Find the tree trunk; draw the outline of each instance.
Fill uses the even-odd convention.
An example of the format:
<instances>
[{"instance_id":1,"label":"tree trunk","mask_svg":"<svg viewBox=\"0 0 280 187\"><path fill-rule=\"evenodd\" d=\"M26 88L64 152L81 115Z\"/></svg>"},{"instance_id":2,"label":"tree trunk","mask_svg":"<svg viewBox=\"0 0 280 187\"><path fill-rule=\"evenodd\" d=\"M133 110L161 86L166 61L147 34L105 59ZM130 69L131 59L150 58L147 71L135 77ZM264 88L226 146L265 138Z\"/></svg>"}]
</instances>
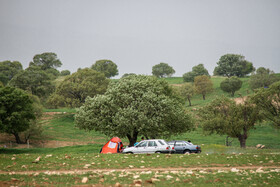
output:
<instances>
[{"instance_id":1,"label":"tree trunk","mask_svg":"<svg viewBox=\"0 0 280 187\"><path fill-rule=\"evenodd\" d=\"M247 135L245 134L241 135L239 135L238 139L240 143L240 147L242 148L246 148L246 145Z\"/></svg>"},{"instance_id":2,"label":"tree trunk","mask_svg":"<svg viewBox=\"0 0 280 187\"><path fill-rule=\"evenodd\" d=\"M234 93L236 92L232 91L231 94L232 97L234 97Z\"/></svg>"},{"instance_id":3,"label":"tree trunk","mask_svg":"<svg viewBox=\"0 0 280 187\"><path fill-rule=\"evenodd\" d=\"M188 98L189 104L189 106L191 106L191 102L190 98Z\"/></svg>"},{"instance_id":4,"label":"tree trunk","mask_svg":"<svg viewBox=\"0 0 280 187\"><path fill-rule=\"evenodd\" d=\"M19 144L23 144L23 143L20 138L18 133L13 133L14 137L15 135L16 143Z\"/></svg>"},{"instance_id":5,"label":"tree trunk","mask_svg":"<svg viewBox=\"0 0 280 187\"><path fill-rule=\"evenodd\" d=\"M127 137L129 141L129 147L134 146L134 144L135 144L137 140L138 133L135 129L132 136L129 134L127 134Z\"/></svg>"},{"instance_id":6,"label":"tree trunk","mask_svg":"<svg viewBox=\"0 0 280 187\"><path fill-rule=\"evenodd\" d=\"M203 100L205 100L205 94L203 94Z\"/></svg>"}]
</instances>

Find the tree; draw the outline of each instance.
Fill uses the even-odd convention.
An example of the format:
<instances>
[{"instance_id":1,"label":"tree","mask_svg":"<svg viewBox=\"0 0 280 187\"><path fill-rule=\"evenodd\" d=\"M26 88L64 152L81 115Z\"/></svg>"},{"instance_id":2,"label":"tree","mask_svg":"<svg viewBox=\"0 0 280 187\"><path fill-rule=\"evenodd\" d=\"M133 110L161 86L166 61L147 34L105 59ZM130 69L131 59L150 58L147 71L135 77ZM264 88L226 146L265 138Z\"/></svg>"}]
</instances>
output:
<instances>
[{"instance_id":1,"label":"tree","mask_svg":"<svg viewBox=\"0 0 280 187\"><path fill-rule=\"evenodd\" d=\"M233 138L238 138L241 148L246 148L246 141L249 135L249 131L254 128L255 123L259 120L261 120L259 113L258 107L251 102L249 98L245 100L243 104L237 104L233 101L223 96L214 100L203 108L199 110L198 115L200 117L202 126L205 133L211 134L216 133L221 135L225 135L229 136Z\"/></svg>"},{"instance_id":2,"label":"tree","mask_svg":"<svg viewBox=\"0 0 280 187\"><path fill-rule=\"evenodd\" d=\"M38 67L34 66L29 66L26 70L22 71L15 76L9 83L10 86L16 87L25 90L29 92L33 95L35 95L41 98L45 98L49 95L54 91L54 86L51 81L50 75L45 72Z\"/></svg>"},{"instance_id":3,"label":"tree","mask_svg":"<svg viewBox=\"0 0 280 187\"><path fill-rule=\"evenodd\" d=\"M275 75L273 71L270 70L263 67L261 67L257 69L256 73L251 76L249 80L249 84L252 90L253 89L269 87L272 83L279 81L280 79L277 75Z\"/></svg>"},{"instance_id":4,"label":"tree","mask_svg":"<svg viewBox=\"0 0 280 187\"><path fill-rule=\"evenodd\" d=\"M41 68L43 70L51 69L55 69L59 67L61 67L62 64L60 60L58 59L56 54L51 52L45 52L47 53L38 54L33 57L33 62L30 62L29 66L37 66Z\"/></svg>"},{"instance_id":5,"label":"tree","mask_svg":"<svg viewBox=\"0 0 280 187\"><path fill-rule=\"evenodd\" d=\"M38 139L43 138L41 137L43 130L43 128L41 123L38 123L38 119L42 116L43 110L43 108L41 104L40 100L37 96L29 94L29 96L32 101L32 105L34 113L36 119L35 120L31 120L30 125L28 129L22 132L22 133L24 137L24 143L27 143L28 140L35 137Z\"/></svg>"},{"instance_id":6,"label":"tree","mask_svg":"<svg viewBox=\"0 0 280 187\"><path fill-rule=\"evenodd\" d=\"M279 128L280 126L280 81L279 81L269 86L271 87L267 88L262 88L258 90L257 91L255 95L253 95L252 99L255 104L259 107L260 107L262 117L263 115L265 119L266 119L273 122L275 126Z\"/></svg>"},{"instance_id":7,"label":"tree","mask_svg":"<svg viewBox=\"0 0 280 187\"><path fill-rule=\"evenodd\" d=\"M21 90L16 88L8 87L3 87L1 88L0 89L0 131L6 133L14 135L17 143L22 143L22 142L19 136L19 133L24 131L28 129L32 120L35 119L35 116L32 105L32 101L28 95Z\"/></svg>"},{"instance_id":8,"label":"tree","mask_svg":"<svg viewBox=\"0 0 280 187\"><path fill-rule=\"evenodd\" d=\"M71 74L72 73L68 70L62 70L60 73L61 76L66 76Z\"/></svg>"},{"instance_id":9,"label":"tree","mask_svg":"<svg viewBox=\"0 0 280 187\"><path fill-rule=\"evenodd\" d=\"M33 62L30 62L29 67L36 66L34 67L38 67L46 73L48 73L49 74L51 79L53 80L57 78L60 74L60 73L57 69L59 66L60 68L62 64L60 60L58 59L56 54L51 52L45 52L47 53L38 54L33 57Z\"/></svg>"},{"instance_id":10,"label":"tree","mask_svg":"<svg viewBox=\"0 0 280 187\"><path fill-rule=\"evenodd\" d=\"M175 72L175 70L170 66L166 63L159 63L161 64L154 65L152 68L152 74L157 77L161 78L164 77L168 77L172 76Z\"/></svg>"},{"instance_id":11,"label":"tree","mask_svg":"<svg viewBox=\"0 0 280 187\"><path fill-rule=\"evenodd\" d=\"M191 98L194 94L195 92L194 86L190 83L186 83L184 84L179 88L179 92L180 94L183 98L188 100L189 104L190 107L191 105Z\"/></svg>"},{"instance_id":12,"label":"tree","mask_svg":"<svg viewBox=\"0 0 280 187\"><path fill-rule=\"evenodd\" d=\"M208 70L204 68L204 65L202 64L198 64L198 65L193 67L191 72L186 72L188 73L183 74L183 78L184 82L194 82L194 78L197 76L205 75L209 76Z\"/></svg>"},{"instance_id":13,"label":"tree","mask_svg":"<svg viewBox=\"0 0 280 187\"><path fill-rule=\"evenodd\" d=\"M51 101L56 103L60 103L67 106L74 107L80 107L85 101L86 97L93 97L97 95L98 94L103 94L106 90L109 83L109 80L105 77L103 73L95 71L95 70L87 68L78 71L65 78L58 86L55 93L50 99Z\"/></svg>"},{"instance_id":14,"label":"tree","mask_svg":"<svg viewBox=\"0 0 280 187\"><path fill-rule=\"evenodd\" d=\"M226 54L221 57L217 63L218 66L214 68L214 75L217 75L230 77L232 76L243 77L252 72L255 70L252 63L248 61L246 61L244 56L235 54Z\"/></svg>"},{"instance_id":15,"label":"tree","mask_svg":"<svg viewBox=\"0 0 280 187\"><path fill-rule=\"evenodd\" d=\"M194 81L194 85L195 87L196 93L201 94L202 94L203 98L204 101L205 99L205 97L207 93L211 93L213 90L213 84L209 77L205 75L201 75L203 76L199 76L195 77Z\"/></svg>"},{"instance_id":16,"label":"tree","mask_svg":"<svg viewBox=\"0 0 280 187\"><path fill-rule=\"evenodd\" d=\"M235 76L229 78L227 78L220 83L220 86L222 90L226 92L231 93L231 96L234 97L235 92L239 90L242 86L242 81Z\"/></svg>"},{"instance_id":17,"label":"tree","mask_svg":"<svg viewBox=\"0 0 280 187\"><path fill-rule=\"evenodd\" d=\"M137 75L134 73L125 73L122 77L122 78L125 77L133 75Z\"/></svg>"},{"instance_id":18,"label":"tree","mask_svg":"<svg viewBox=\"0 0 280 187\"><path fill-rule=\"evenodd\" d=\"M104 60L99 60L95 62L96 63L91 66L92 69L97 71L100 72L104 73L105 77L110 78L115 76L118 75L118 71L117 66L115 63L110 60L106 60L106 59Z\"/></svg>"},{"instance_id":19,"label":"tree","mask_svg":"<svg viewBox=\"0 0 280 187\"><path fill-rule=\"evenodd\" d=\"M5 85L18 73L23 70L22 68L22 64L20 62L16 61L10 62L12 61L2 61L4 62L0 62L0 82L1 82Z\"/></svg>"},{"instance_id":20,"label":"tree","mask_svg":"<svg viewBox=\"0 0 280 187\"><path fill-rule=\"evenodd\" d=\"M133 146L137 139L138 135L154 138L176 134L185 132L191 129L193 124L190 116L185 111L183 104L181 103L174 97L173 92L166 81L152 76L137 75L122 78L117 82L112 82L108 89L104 95L99 95L93 98L88 97L84 105L80 108L75 116L75 122L78 127L82 129L99 131L108 136L128 137L129 145Z\"/></svg>"}]
</instances>

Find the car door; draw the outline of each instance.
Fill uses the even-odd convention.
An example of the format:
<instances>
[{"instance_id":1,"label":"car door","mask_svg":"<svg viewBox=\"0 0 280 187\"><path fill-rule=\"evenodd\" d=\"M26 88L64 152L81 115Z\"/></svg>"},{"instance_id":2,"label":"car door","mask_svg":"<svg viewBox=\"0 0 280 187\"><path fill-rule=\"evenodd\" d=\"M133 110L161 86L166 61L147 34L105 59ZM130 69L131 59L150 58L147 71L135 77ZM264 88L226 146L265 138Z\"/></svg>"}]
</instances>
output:
<instances>
[{"instance_id":1,"label":"car door","mask_svg":"<svg viewBox=\"0 0 280 187\"><path fill-rule=\"evenodd\" d=\"M148 141L144 141L140 142L137 146L136 144L135 148L133 152L136 153L145 153L146 152L147 142Z\"/></svg>"},{"instance_id":2,"label":"car door","mask_svg":"<svg viewBox=\"0 0 280 187\"><path fill-rule=\"evenodd\" d=\"M176 151L176 153L183 153L183 152L185 148L186 147L182 145L184 145L183 142L175 142L174 147Z\"/></svg>"},{"instance_id":3,"label":"car door","mask_svg":"<svg viewBox=\"0 0 280 187\"><path fill-rule=\"evenodd\" d=\"M158 150L158 146L156 142L157 141L149 141L146 149L146 153L154 153Z\"/></svg>"}]
</instances>

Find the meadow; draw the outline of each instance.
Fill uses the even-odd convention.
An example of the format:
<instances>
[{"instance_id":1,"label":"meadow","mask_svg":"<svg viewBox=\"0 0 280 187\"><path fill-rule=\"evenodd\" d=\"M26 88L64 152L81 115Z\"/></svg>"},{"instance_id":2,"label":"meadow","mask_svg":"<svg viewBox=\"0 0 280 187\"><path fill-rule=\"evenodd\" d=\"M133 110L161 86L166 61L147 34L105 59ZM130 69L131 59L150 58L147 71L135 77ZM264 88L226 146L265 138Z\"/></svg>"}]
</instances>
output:
<instances>
[{"instance_id":1,"label":"meadow","mask_svg":"<svg viewBox=\"0 0 280 187\"><path fill-rule=\"evenodd\" d=\"M190 139L194 143L202 146L202 154L143 154L138 155L122 154L99 154L100 149L110 138L99 132L93 131L89 132L75 128L74 119L76 109L60 108L62 109L44 109L44 114L40 122L44 133L39 137L34 137L30 142L30 149L14 144L10 147L8 142L0 138L0 145L6 144L9 148L0 148L0 186L60 186L89 185L93 184L101 186L184 186L188 185L203 186L243 186L247 185L254 186L267 185L278 186L280 182L280 136L279 129L275 129L268 121L257 124L255 129L250 131L246 149L241 149L237 139L232 139L232 145L227 147L225 143L226 136L214 135L205 135L198 124L197 130L166 138L160 137L169 140L177 139L186 140ZM202 95L195 95L192 99L193 106L189 107L186 102L186 109L193 113L195 108L199 108L210 102L216 97L223 95L230 97L228 93L224 93L219 86L224 77L211 77L214 84L214 91L206 96L206 100L202 100ZM249 95L253 93L249 88L248 83L249 78L242 78L243 86L236 94L234 98ZM183 83L182 77L165 78L170 84L179 85ZM265 145L264 149L256 149L257 144ZM125 145L128 145L128 139L121 138ZM12 141L12 136L8 141ZM34 161L39 158L38 162Z\"/></svg>"}]
</instances>

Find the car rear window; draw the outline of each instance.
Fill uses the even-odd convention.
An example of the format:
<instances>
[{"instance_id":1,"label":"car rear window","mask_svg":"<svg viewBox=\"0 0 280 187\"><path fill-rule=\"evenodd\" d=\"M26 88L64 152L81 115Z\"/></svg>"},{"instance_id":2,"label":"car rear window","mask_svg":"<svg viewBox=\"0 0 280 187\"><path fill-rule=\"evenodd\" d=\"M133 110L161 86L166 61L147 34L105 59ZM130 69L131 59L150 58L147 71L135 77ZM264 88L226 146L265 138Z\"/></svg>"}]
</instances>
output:
<instances>
[{"instance_id":1,"label":"car rear window","mask_svg":"<svg viewBox=\"0 0 280 187\"><path fill-rule=\"evenodd\" d=\"M159 140L159 143L162 145L166 145L166 142L162 140Z\"/></svg>"}]
</instances>

